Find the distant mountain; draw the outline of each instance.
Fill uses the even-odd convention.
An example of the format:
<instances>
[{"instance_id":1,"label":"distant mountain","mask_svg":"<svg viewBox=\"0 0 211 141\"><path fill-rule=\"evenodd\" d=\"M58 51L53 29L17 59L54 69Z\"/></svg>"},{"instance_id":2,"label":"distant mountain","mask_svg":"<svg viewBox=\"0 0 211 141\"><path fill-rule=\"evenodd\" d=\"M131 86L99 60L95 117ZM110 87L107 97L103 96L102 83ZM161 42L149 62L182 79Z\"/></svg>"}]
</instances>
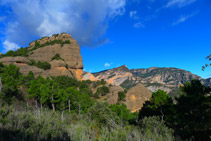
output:
<instances>
[{"instance_id":1,"label":"distant mountain","mask_svg":"<svg viewBox=\"0 0 211 141\"><path fill-rule=\"evenodd\" d=\"M188 71L182 69L174 68L163 68L153 67L146 69L133 69L129 70L126 65L116 68L112 69L103 71L96 73L90 74L92 73L84 73L83 78L85 80L89 79L93 81L103 79L109 83L115 85L119 85L127 89L131 89L130 88L135 86L140 83L146 86L149 90L153 92L158 90L159 89L165 90L167 92L172 96L176 96L179 89L179 85L180 86L192 80L192 79L196 79L201 80L201 82L205 85L210 85L211 83L211 78L209 79L203 79L199 76L195 75Z\"/></svg>"}]
</instances>

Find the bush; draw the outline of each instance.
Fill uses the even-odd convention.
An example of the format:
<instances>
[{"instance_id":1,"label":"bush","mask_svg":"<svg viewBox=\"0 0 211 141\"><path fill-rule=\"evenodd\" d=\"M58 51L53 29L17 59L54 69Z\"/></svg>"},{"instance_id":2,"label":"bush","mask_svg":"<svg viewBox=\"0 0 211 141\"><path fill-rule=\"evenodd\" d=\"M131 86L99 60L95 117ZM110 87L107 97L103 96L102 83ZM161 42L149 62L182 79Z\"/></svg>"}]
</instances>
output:
<instances>
[{"instance_id":1,"label":"bush","mask_svg":"<svg viewBox=\"0 0 211 141\"><path fill-rule=\"evenodd\" d=\"M34 66L35 66L42 69L47 70L51 68L51 65L47 62L43 62L39 61L37 62L34 60L30 60L30 61L29 65Z\"/></svg>"},{"instance_id":2,"label":"bush","mask_svg":"<svg viewBox=\"0 0 211 141\"><path fill-rule=\"evenodd\" d=\"M140 122L140 126L143 134L148 135L149 137L151 136L153 141L153 137L156 140L162 139L163 140L174 140L173 133L174 133L172 129L168 128L164 123L165 122L160 121L160 118L155 116L151 116L153 117L146 117L142 120Z\"/></svg>"},{"instance_id":3,"label":"bush","mask_svg":"<svg viewBox=\"0 0 211 141\"><path fill-rule=\"evenodd\" d=\"M51 60L63 60L65 59L61 58L59 54L57 54L53 57L52 58Z\"/></svg>"},{"instance_id":4,"label":"bush","mask_svg":"<svg viewBox=\"0 0 211 141\"><path fill-rule=\"evenodd\" d=\"M99 87L96 92L95 95L96 99L97 98L100 96L105 96L108 92L109 94L109 88L105 86L101 86L103 87Z\"/></svg>"},{"instance_id":5,"label":"bush","mask_svg":"<svg viewBox=\"0 0 211 141\"><path fill-rule=\"evenodd\" d=\"M126 95L125 91L119 91L118 94L118 101L125 101Z\"/></svg>"}]
</instances>

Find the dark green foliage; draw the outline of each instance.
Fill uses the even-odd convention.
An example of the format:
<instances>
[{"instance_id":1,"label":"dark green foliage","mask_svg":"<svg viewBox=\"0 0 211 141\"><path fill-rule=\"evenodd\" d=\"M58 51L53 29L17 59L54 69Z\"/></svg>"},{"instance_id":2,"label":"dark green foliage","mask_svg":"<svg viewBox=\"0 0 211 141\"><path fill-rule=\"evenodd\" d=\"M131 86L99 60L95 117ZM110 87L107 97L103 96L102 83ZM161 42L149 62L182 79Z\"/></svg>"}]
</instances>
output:
<instances>
[{"instance_id":1,"label":"dark green foliage","mask_svg":"<svg viewBox=\"0 0 211 141\"><path fill-rule=\"evenodd\" d=\"M152 117L148 117L148 118L146 117L142 119L144 120L141 120L139 124L143 133L145 134L148 133L152 133L156 134L155 133L162 137L163 139L161 140L167 140L165 139L174 140L173 137L172 139L168 139L172 137L173 132L173 130L167 127L164 123L164 122L161 121L159 117L153 116Z\"/></svg>"},{"instance_id":2,"label":"dark green foliage","mask_svg":"<svg viewBox=\"0 0 211 141\"><path fill-rule=\"evenodd\" d=\"M126 91L119 91L118 94L118 101L125 101L126 95Z\"/></svg>"},{"instance_id":3,"label":"dark green foliage","mask_svg":"<svg viewBox=\"0 0 211 141\"><path fill-rule=\"evenodd\" d=\"M0 73L3 73L4 69L5 65L4 67L3 63L0 62Z\"/></svg>"},{"instance_id":4,"label":"dark green foliage","mask_svg":"<svg viewBox=\"0 0 211 141\"><path fill-rule=\"evenodd\" d=\"M146 101L143 107L140 111L139 115L139 119L143 119L146 115L146 117L153 116L160 116L162 120L169 121L170 123L171 119L171 115L175 114L174 113L173 106L173 101L171 97L164 91L163 90L159 90L156 92L152 93L152 99L151 97L150 101Z\"/></svg>"},{"instance_id":5,"label":"dark green foliage","mask_svg":"<svg viewBox=\"0 0 211 141\"><path fill-rule=\"evenodd\" d=\"M135 120L135 118L139 117L138 116L138 113L131 113L130 110L128 110L126 105L124 104L119 105L121 104L117 105L119 104L113 104L108 107L112 110L110 111L112 111L118 115L120 119L124 120L124 122Z\"/></svg>"},{"instance_id":6,"label":"dark green foliage","mask_svg":"<svg viewBox=\"0 0 211 141\"><path fill-rule=\"evenodd\" d=\"M97 102L94 106L89 109L88 114L92 120L95 120L98 128L103 128L101 127L106 126L110 128L118 126L119 121L120 123L120 118L115 114L117 113L112 112L110 108L109 109L108 104L104 103L101 103Z\"/></svg>"},{"instance_id":7,"label":"dark green foliage","mask_svg":"<svg viewBox=\"0 0 211 141\"><path fill-rule=\"evenodd\" d=\"M5 66L3 72L4 73L1 73L2 84L3 86L2 91L0 93L0 99L1 99L7 103L11 104L13 100L18 99L18 100L22 100L23 98L22 99L22 94L20 90L19 91L18 86L20 83L21 75L19 71L19 68L12 64L8 65L10 66Z\"/></svg>"},{"instance_id":8,"label":"dark green foliage","mask_svg":"<svg viewBox=\"0 0 211 141\"><path fill-rule=\"evenodd\" d=\"M164 92L160 90L157 92L152 94L152 98L145 103L139 114L139 119L142 119L147 116L158 116L163 120L164 119L167 125L175 130L176 135L179 135L182 139L203 140L209 140L211 139L210 135L211 131L210 126L211 128L211 102L210 104L211 98L210 94L211 89L202 85L199 80L192 80L191 83L187 82L181 89L181 94L176 100L175 106L172 101L168 95Z\"/></svg>"},{"instance_id":9,"label":"dark green foliage","mask_svg":"<svg viewBox=\"0 0 211 141\"><path fill-rule=\"evenodd\" d=\"M105 85L106 83L107 82L103 79L101 79L100 82L101 85Z\"/></svg>"},{"instance_id":10,"label":"dark green foliage","mask_svg":"<svg viewBox=\"0 0 211 141\"><path fill-rule=\"evenodd\" d=\"M35 42L35 45L32 49L32 51L42 47L49 46L47 45L61 44L61 48L64 44L70 44L72 43L68 40L62 41L63 40L59 40L55 39L57 40L48 41L43 44L38 43L40 42Z\"/></svg>"},{"instance_id":11,"label":"dark green foliage","mask_svg":"<svg viewBox=\"0 0 211 141\"><path fill-rule=\"evenodd\" d=\"M44 62L38 61L36 65L37 67L42 69L47 70L51 68L51 66L48 62Z\"/></svg>"},{"instance_id":12,"label":"dark green foliage","mask_svg":"<svg viewBox=\"0 0 211 141\"><path fill-rule=\"evenodd\" d=\"M29 65L34 66L35 66L42 69L47 70L51 68L51 65L47 62L43 62L39 61L37 62L34 60L30 60L30 61Z\"/></svg>"},{"instance_id":13,"label":"dark green foliage","mask_svg":"<svg viewBox=\"0 0 211 141\"><path fill-rule=\"evenodd\" d=\"M108 92L109 94L109 88L105 86L102 86L98 88L94 96L97 98L99 98L99 96L105 96Z\"/></svg>"},{"instance_id":14,"label":"dark green foliage","mask_svg":"<svg viewBox=\"0 0 211 141\"><path fill-rule=\"evenodd\" d=\"M9 56L14 57L15 56L15 52L12 50L8 51L5 55L5 56Z\"/></svg>"},{"instance_id":15,"label":"dark green foliage","mask_svg":"<svg viewBox=\"0 0 211 141\"><path fill-rule=\"evenodd\" d=\"M67 76L60 76L56 77L53 77L53 80L57 83L58 83L60 87L64 89L70 87L79 87L80 83L80 82L73 78L71 78Z\"/></svg>"},{"instance_id":16,"label":"dark green foliage","mask_svg":"<svg viewBox=\"0 0 211 141\"><path fill-rule=\"evenodd\" d=\"M51 60L65 60L61 58L59 54L57 54L53 57L52 58Z\"/></svg>"},{"instance_id":17,"label":"dark green foliage","mask_svg":"<svg viewBox=\"0 0 211 141\"><path fill-rule=\"evenodd\" d=\"M178 98L176 98L177 103L175 107L176 111L175 119L174 124L175 122L175 130L181 137L185 139L194 137L193 138L196 140L210 140L211 138L211 109L211 94L210 96L211 89L202 85L199 80L192 80L191 83L186 83L183 88L182 86L180 90L184 93Z\"/></svg>"},{"instance_id":18,"label":"dark green foliage","mask_svg":"<svg viewBox=\"0 0 211 141\"><path fill-rule=\"evenodd\" d=\"M58 34L53 34L52 36L58 37L60 35Z\"/></svg>"}]
</instances>

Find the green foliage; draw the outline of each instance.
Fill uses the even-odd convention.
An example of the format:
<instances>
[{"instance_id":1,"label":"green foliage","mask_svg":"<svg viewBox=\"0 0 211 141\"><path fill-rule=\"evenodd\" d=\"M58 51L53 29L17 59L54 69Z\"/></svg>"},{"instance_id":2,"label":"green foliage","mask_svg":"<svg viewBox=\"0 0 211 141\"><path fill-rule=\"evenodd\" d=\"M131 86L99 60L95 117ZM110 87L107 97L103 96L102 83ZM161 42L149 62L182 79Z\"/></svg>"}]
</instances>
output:
<instances>
[{"instance_id":1,"label":"green foliage","mask_svg":"<svg viewBox=\"0 0 211 141\"><path fill-rule=\"evenodd\" d=\"M128 110L126 105L124 104L119 105L117 104L113 104L108 107L110 108L112 112L116 113L119 117L120 119L124 120L124 122L135 120L135 118L139 117L138 116L138 114L136 113L131 113L130 110Z\"/></svg>"},{"instance_id":2,"label":"green foliage","mask_svg":"<svg viewBox=\"0 0 211 141\"><path fill-rule=\"evenodd\" d=\"M118 94L118 101L125 101L126 96L126 92L124 91L119 91Z\"/></svg>"},{"instance_id":3,"label":"green foliage","mask_svg":"<svg viewBox=\"0 0 211 141\"><path fill-rule=\"evenodd\" d=\"M210 140L211 138L210 134L211 132L211 128L210 130L211 124L211 94L210 96L211 89L202 85L199 80L192 80L189 84L189 82L184 85L185 86L180 88L183 93L179 98L176 98L177 103L175 107L176 112L174 121L175 131L184 139L188 139L192 138L196 140Z\"/></svg>"},{"instance_id":4,"label":"green foliage","mask_svg":"<svg viewBox=\"0 0 211 141\"><path fill-rule=\"evenodd\" d=\"M61 44L61 48L64 44L70 44L72 43L68 40L66 40L64 41L55 39L55 40L44 42L46 43L40 44L39 42L35 42L35 45L32 49L32 51L42 47L49 46L47 45Z\"/></svg>"},{"instance_id":5,"label":"green foliage","mask_svg":"<svg viewBox=\"0 0 211 141\"><path fill-rule=\"evenodd\" d=\"M29 65L34 66L35 66L42 69L47 70L51 68L51 65L47 62L43 62L39 61L37 62L34 60L30 60L30 61Z\"/></svg>"},{"instance_id":6,"label":"green foliage","mask_svg":"<svg viewBox=\"0 0 211 141\"><path fill-rule=\"evenodd\" d=\"M103 79L101 79L100 82L101 85L105 85L106 83L107 82Z\"/></svg>"},{"instance_id":7,"label":"green foliage","mask_svg":"<svg viewBox=\"0 0 211 141\"><path fill-rule=\"evenodd\" d=\"M120 121L119 117L113 112L111 110L106 103L101 103L97 102L96 104L89 109L88 114L90 118L91 119L95 121L97 125L97 127L102 128L104 126L106 126L110 128L114 128L119 125L118 124Z\"/></svg>"},{"instance_id":8,"label":"green foliage","mask_svg":"<svg viewBox=\"0 0 211 141\"><path fill-rule=\"evenodd\" d=\"M94 96L97 98L99 98L99 96L105 96L108 92L109 94L109 88L105 86L102 86L98 88Z\"/></svg>"},{"instance_id":9,"label":"green foliage","mask_svg":"<svg viewBox=\"0 0 211 141\"><path fill-rule=\"evenodd\" d=\"M145 102L145 103L140 111L139 115L139 119L143 119L144 117L155 116L160 116L161 119L166 121L168 125L170 124L173 117L172 116L174 115L175 111L173 107L174 107L172 98L164 91L163 90L159 90L156 92L152 93L152 96L150 100Z\"/></svg>"},{"instance_id":10,"label":"green foliage","mask_svg":"<svg viewBox=\"0 0 211 141\"><path fill-rule=\"evenodd\" d=\"M59 54L57 54L53 57L52 58L51 60L63 60L65 59L61 58Z\"/></svg>"},{"instance_id":11,"label":"green foliage","mask_svg":"<svg viewBox=\"0 0 211 141\"><path fill-rule=\"evenodd\" d=\"M21 75L19 71L19 68L12 64L8 65L10 66L5 66L3 72L1 73L1 77L3 86L2 91L0 93L0 99L1 99L7 103L11 104L15 99L22 100L22 94L20 90L19 92L18 85L20 84L20 80L22 76Z\"/></svg>"},{"instance_id":12,"label":"green foliage","mask_svg":"<svg viewBox=\"0 0 211 141\"><path fill-rule=\"evenodd\" d=\"M2 62L0 62L0 73L3 73L4 71L5 66L4 66Z\"/></svg>"},{"instance_id":13,"label":"green foliage","mask_svg":"<svg viewBox=\"0 0 211 141\"><path fill-rule=\"evenodd\" d=\"M48 62L44 62L38 61L36 65L37 67L42 69L47 70L51 68L51 66Z\"/></svg>"},{"instance_id":14,"label":"green foliage","mask_svg":"<svg viewBox=\"0 0 211 141\"><path fill-rule=\"evenodd\" d=\"M155 116L151 116L153 117L147 117L149 118L146 117L142 120L140 122L140 126L142 130L142 133L148 135L154 134L156 139L154 140L174 140L173 135L173 130L167 127L164 123L165 122L160 121L160 118ZM156 136L157 135L159 136Z\"/></svg>"}]
</instances>

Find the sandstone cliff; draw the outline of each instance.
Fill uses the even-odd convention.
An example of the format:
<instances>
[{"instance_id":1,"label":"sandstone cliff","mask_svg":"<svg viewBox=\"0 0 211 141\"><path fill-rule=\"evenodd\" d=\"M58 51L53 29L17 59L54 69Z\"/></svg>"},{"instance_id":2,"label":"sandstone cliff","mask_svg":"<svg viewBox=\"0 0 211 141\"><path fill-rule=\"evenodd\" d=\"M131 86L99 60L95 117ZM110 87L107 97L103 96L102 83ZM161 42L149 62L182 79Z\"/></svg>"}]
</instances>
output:
<instances>
[{"instance_id":1,"label":"sandstone cliff","mask_svg":"<svg viewBox=\"0 0 211 141\"><path fill-rule=\"evenodd\" d=\"M24 75L28 74L29 71L31 71L36 75L34 76L40 75L44 77L51 76L57 76L64 75L77 78L77 79L82 80L83 68L82 56L81 56L80 52L80 48L78 44L75 39L73 39L71 35L64 33L60 34L56 34L50 37L45 37L41 39L34 41L28 45L30 47L23 49L28 53L21 57L19 56L14 55L10 57L4 55L4 57L0 59L0 62L7 65L12 63L13 64L17 65L20 69L20 70ZM41 68L38 68L35 64L38 62L45 62L49 63L51 67L50 68L45 70ZM36 63L32 63L32 61L34 62Z\"/></svg>"}]
</instances>

